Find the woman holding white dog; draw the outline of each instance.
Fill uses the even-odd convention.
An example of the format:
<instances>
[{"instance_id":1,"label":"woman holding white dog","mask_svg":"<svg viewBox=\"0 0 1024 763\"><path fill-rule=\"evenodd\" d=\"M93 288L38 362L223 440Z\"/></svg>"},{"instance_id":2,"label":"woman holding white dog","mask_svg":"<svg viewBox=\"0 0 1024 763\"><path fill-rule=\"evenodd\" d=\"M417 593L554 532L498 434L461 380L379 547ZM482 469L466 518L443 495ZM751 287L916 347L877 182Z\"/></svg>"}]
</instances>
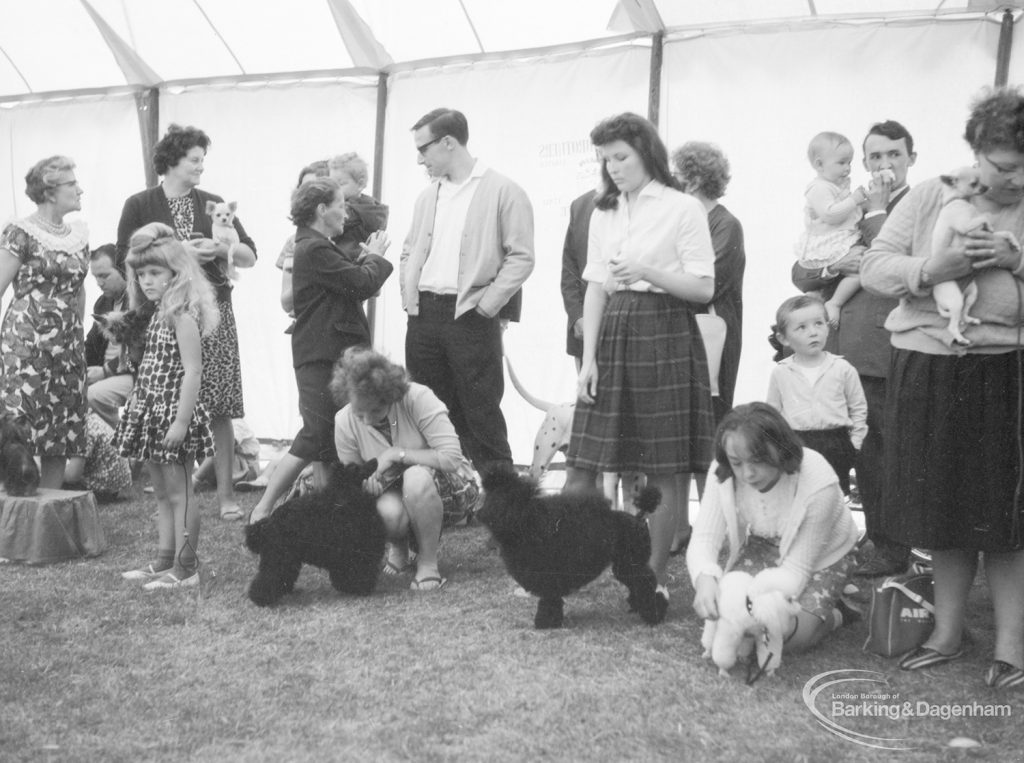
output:
<instances>
[{"instance_id":1,"label":"woman holding white dog","mask_svg":"<svg viewBox=\"0 0 1024 763\"><path fill-rule=\"evenodd\" d=\"M853 551L859 534L839 488L838 478L822 455L801 445L799 438L776 409L763 402L738 406L723 417L715 438L715 458L686 556L687 566L695 590L694 609L699 616L710 621L718 618L718 588L724 572L742 569L755 577L747 598L775 590L798 602L801 607L784 633L786 651L812 648L837 627L858 617L842 602L842 591L856 562ZM723 568L719 563L720 553L727 544L729 556Z\"/></svg>"},{"instance_id":2,"label":"woman holding white dog","mask_svg":"<svg viewBox=\"0 0 1024 763\"><path fill-rule=\"evenodd\" d=\"M713 298L715 259L704 206L697 199L681 192L669 169L667 149L649 120L626 112L600 122L590 134L601 158L602 186L590 224L583 318L583 353L577 387L578 398L568 452L566 491L593 490L598 472L640 472L662 492L663 503L649 518L652 550L650 564L667 598L667 562L677 523L689 525L686 504L676 485L689 484L690 474L708 469L714 427L708 365L694 310Z\"/></svg>"},{"instance_id":3,"label":"woman holding white dog","mask_svg":"<svg viewBox=\"0 0 1024 763\"><path fill-rule=\"evenodd\" d=\"M346 349L336 369L330 388L338 401L349 401L335 417L335 442L339 461L344 465L377 460L377 470L366 482L365 488L378 498L378 510L384 521L390 543L384 574L397 575L415 570L410 590L423 592L441 590L447 582L438 569L438 549L442 528L466 519L475 506L479 490L472 467L461 451L459 440L445 406L428 387L411 382L405 369L365 346ZM418 550L414 563L409 559L410 532Z\"/></svg>"},{"instance_id":4,"label":"woman holding white dog","mask_svg":"<svg viewBox=\"0 0 1024 763\"><path fill-rule=\"evenodd\" d=\"M117 249L119 257L125 256L132 233L144 225L154 222L164 223L175 231L175 235L196 258L216 295L220 321L215 331L202 339L203 381L200 397L211 418L215 449L218 500L222 519L239 520L244 515L233 495L232 473L234 450L233 418L244 418L244 411L237 331L232 305L232 284L227 274L230 265L242 268L252 267L256 260L256 247L236 216L232 222L241 242L231 247L212 239L212 221L206 210L208 201L223 202L223 198L197 189L204 170L204 161L211 142L206 133L196 127L171 124L154 149L153 166L162 181L159 185L136 194L126 200L118 226Z\"/></svg>"},{"instance_id":5,"label":"woman holding white dog","mask_svg":"<svg viewBox=\"0 0 1024 763\"><path fill-rule=\"evenodd\" d=\"M935 628L923 645L902 657L898 665L908 671L942 664L964 657L964 612L982 552L994 611L995 629L994 655L983 680L996 689L1024 688L1024 539L1021 501L1024 373L1021 348L1024 343L1024 257L1018 242L1024 240L1024 92L1014 88L987 92L975 102L964 132L986 191L970 201L988 219L989 228L955 237L948 249L932 254L932 234L943 202L938 178L916 186L894 211L862 260L862 286L876 294L900 298L899 306L887 317L893 352L886 411L886 430L901 433L886 456L885 505L899 508L881 516L883 533L897 541L932 551L935 587ZM936 283L972 277L979 295L970 313L981 322L964 328L967 347L951 347L948 320L938 314L931 290Z\"/></svg>"}]
</instances>

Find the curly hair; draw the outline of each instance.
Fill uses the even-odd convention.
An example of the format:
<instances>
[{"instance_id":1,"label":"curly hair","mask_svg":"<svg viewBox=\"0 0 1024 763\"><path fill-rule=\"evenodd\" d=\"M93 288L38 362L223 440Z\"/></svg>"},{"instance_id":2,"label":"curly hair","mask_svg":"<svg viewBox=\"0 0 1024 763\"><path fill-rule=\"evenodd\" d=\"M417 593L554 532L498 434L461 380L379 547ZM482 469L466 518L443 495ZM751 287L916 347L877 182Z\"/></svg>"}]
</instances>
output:
<instances>
[{"instance_id":1,"label":"curly hair","mask_svg":"<svg viewBox=\"0 0 1024 763\"><path fill-rule=\"evenodd\" d=\"M682 183L686 189L696 191L712 201L722 197L731 178L729 161L720 148L712 143L700 141L690 141L685 143L672 154L672 162L678 176L682 178Z\"/></svg>"},{"instance_id":2,"label":"curly hair","mask_svg":"<svg viewBox=\"0 0 1024 763\"><path fill-rule=\"evenodd\" d=\"M964 137L973 151L977 153L1001 149L1006 149L1024 153L1024 95L1018 86L994 89L985 89L973 103L970 116L967 122Z\"/></svg>"},{"instance_id":3,"label":"curly hair","mask_svg":"<svg viewBox=\"0 0 1024 763\"><path fill-rule=\"evenodd\" d=\"M166 174L170 169L174 167L195 147L200 147L207 152L212 141L201 129L191 126L182 127L176 124L170 124L166 133L157 144L154 150L153 165L157 174L161 176Z\"/></svg>"},{"instance_id":4,"label":"curly hair","mask_svg":"<svg viewBox=\"0 0 1024 763\"><path fill-rule=\"evenodd\" d=\"M358 346L346 349L335 367L329 388L336 403L341 407L356 398L363 402L372 401L388 405L399 401L407 394L410 384L409 375L403 367L393 363L384 355L366 346Z\"/></svg>"},{"instance_id":5,"label":"curly hair","mask_svg":"<svg viewBox=\"0 0 1024 763\"><path fill-rule=\"evenodd\" d=\"M162 296L154 318L172 327L177 317L188 312L197 311L200 331L203 336L209 336L219 324L220 316L213 290L196 260L175 237L173 229L163 223L150 223L135 231L129 241L129 251L126 258L129 276L129 300L132 308L137 309L147 302L138 281L135 270L148 265L155 265L170 270L173 275L168 287Z\"/></svg>"},{"instance_id":6,"label":"curly hair","mask_svg":"<svg viewBox=\"0 0 1024 763\"><path fill-rule=\"evenodd\" d=\"M792 474L799 470L803 455L802 442L778 410L766 403L754 402L737 406L725 415L716 431L714 443L716 466L715 475L720 483L734 476L724 445L727 436L734 433L741 435L744 439L752 459L775 467L787 474Z\"/></svg>"},{"instance_id":7,"label":"curly hair","mask_svg":"<svg viewBox=\"0 0 1024 763\"><path fill-rule=\"evenodd\" d=\"M317 160L302 168L299 174L296 187L302 185L303 180L306 176L311 174L318 178L328 177L329 173L329 165L327 160Z\"/></svg>"},{"instance_id":8,"label":"curly hair","mask_svg":"<svg viewBox=\"0 0 1024 763\"><path fill-rule=\"evenodd\" d=\"M679 186L673 177L669 168L667 149L651 122L636 114L627 112L607 118L594 127L590 134L593 145L599 147L621 140L631 146L640 156L646 171L651 177L665 185L678 190ZM617 208L620 191L612 180L607 170L606 162L601 161L602 190L598 195L596 203L597 208L604 210Z\"/></svg>"},{"instance_id":9,"label":"curly hair","mask_svg":"<svg viewBox=\"0 0 1024 763\"><path fill-rule=\"evenodd\" d=\"M352 179L361 189L366 187L368 180L368 166L365 160L360 157L356 152L350 152L336 156L329 160L329 169L332 171L339 171L348 174Z\"/></svg>"},{"instance_id":10,"label":"curly hair","mask_svg":"<svg viewBox=\"0 0 1024 763\"><path fill-rule=\"evenodd\" d=\"M295 225L309 227L316 219L316 209L320 203L330 205L341 191L341 186L333 179L324 177L299 185L291 194L290 219Z\"/></svg>"},{"instance_id":11,"label":"curly hair","mask_svg":"<svg viewBox=\"0 0 1024 763\"><path fill-rule=\"evenodd\" d=\"M55 155L39 161L29 170L25 177L26 187L25 193L35 204L42 204L48 202L47 192L57 187L62 174L72 171L76 166L73 160L68 157L60 155Z\"/></svg>"}]
</instances>

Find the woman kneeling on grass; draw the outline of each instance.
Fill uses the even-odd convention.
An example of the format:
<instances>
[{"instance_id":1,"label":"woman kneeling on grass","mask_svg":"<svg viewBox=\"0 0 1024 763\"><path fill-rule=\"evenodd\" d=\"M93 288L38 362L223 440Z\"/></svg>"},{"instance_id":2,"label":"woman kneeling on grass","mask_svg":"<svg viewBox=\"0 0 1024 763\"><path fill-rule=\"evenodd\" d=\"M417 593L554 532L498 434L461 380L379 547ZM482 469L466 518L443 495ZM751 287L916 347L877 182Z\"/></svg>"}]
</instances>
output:
<instances>
[{"instance_id":1,"label":"woman kneeling on grass","mask_svg":"<svg viewBox=\"0 0 1024 763\"><path fill-rule=\"evenodd\" d=\"M839 626L858 617L840 599L850 571L856 564L853 551L859 533L846 506L834 471L818 452L802 447L799 439L777 410L761 402L737 406L724 417L715 436L715 458L703 499L686 558L695 591L694 609L702 619L717 619L718 583L724 571L741 570L754 575L770 567L776 570L771 580L783 594L798 601L802 609L794 616L786 637L786 650L810 648ZM724 569L718 564L720 550L727 541L730 553Z\"/></svg>"},{"instance_id":2,"label":"woman kneeling on grass","mask_svg":"<svg viewBox=\"0 0 1024 763\"><path fill-rule=\"evenodd\" d=\"M411 382L405 369L367 347L353 347L345 351L334 373L330 388L337 401L350 401L335 416L335 443L340 464L361 464L376 458L377 471L365 481L366 490L378 497L378 510L383 518L390 543L384 574L397 575L416 569L410 588L415 591L440 590L448 581L439 574L437 556L442 527L466 519L475 504L479 490L471 465L461 452L459 440L444 405L428 387ZM418 553L414 563L409 559L409 530Z\"/></svg>"}]
</instances>

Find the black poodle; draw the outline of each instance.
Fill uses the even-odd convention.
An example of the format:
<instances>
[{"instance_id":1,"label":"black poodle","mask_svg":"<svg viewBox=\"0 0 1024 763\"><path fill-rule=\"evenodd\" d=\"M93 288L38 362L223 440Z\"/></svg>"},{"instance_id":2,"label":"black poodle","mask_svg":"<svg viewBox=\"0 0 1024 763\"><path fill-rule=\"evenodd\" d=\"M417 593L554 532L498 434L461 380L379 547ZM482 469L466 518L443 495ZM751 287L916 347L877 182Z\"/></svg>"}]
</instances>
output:
<instances>
[{"instance_id":1,"label":"black poodle","mask_svg":"<svg viewBox=\"0 0 1024 763\"><path fill-rule=\"evenodd\" d=\"M0 479L4 484L7 494L11 496L30 496L36 494L40 480L39 469L33 457L30 431L21 420L9 414L2 414L0 418Z\"/></svg>"},{"instance_id":2,"label":"black poodle","mask_svg":"<svg viewBox=\"0 0 1024 763\"><path fill-rule=\"evenodd\" d=\"M528 592L540 597L534 623L537 629L561 627L563 620L563 597L595 579L611 564L614 576L629 589L628 604L649 624L658 624L664 619L668 604L667 597L657 590L657 581L649 565L651 549L649 532L643 515L656 509L661 499L660 490L652 487L645 488L637 501L639 516L611 509L609 501L597 493L542 494L534 481L509 471L496 470L484 476L484 502L478 517L494 536L509 574Z\"/></svg>"},{"instance_id":3,"label":"black poodle","mask_svg":"<svg viewBox=\"0 0 1024 763\"><path fill-rule=\"evenodd\" d=\"M374 459L366 464L336 467L326 489L296 497L284 503L270 515L245 527L245 543L250 550L260 555L259 569L248 590L249 598L258 606L272 606L284 594L292 591L304 563L328 570L332 586L340 592L361 595L372 594L377 581L385 548L385 528L376 508L376 499L363 490L362 483L377 467Z\"/></svg>"}]
</instances>

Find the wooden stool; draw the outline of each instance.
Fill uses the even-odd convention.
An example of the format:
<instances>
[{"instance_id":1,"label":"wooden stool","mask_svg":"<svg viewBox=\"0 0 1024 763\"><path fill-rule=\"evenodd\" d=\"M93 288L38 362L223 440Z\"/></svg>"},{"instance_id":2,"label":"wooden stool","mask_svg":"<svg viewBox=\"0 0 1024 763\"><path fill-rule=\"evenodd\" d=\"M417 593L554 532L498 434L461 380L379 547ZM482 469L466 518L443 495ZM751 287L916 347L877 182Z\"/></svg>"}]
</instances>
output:
<instances>
[{"instance_id":1,"label":"wooden stool","mask_svg":"<svg viewBox=\"0 0 1024 763\"><path fill-rule=\"evenodd\" d=\"M91 491L70 491L40 488L36 495L28 497L12 497L0 488L0 558L31 564L44 564L84 557L98 556L106 549L106 541L99 519L94 497Z\"/></svg>"}]
</instances>

